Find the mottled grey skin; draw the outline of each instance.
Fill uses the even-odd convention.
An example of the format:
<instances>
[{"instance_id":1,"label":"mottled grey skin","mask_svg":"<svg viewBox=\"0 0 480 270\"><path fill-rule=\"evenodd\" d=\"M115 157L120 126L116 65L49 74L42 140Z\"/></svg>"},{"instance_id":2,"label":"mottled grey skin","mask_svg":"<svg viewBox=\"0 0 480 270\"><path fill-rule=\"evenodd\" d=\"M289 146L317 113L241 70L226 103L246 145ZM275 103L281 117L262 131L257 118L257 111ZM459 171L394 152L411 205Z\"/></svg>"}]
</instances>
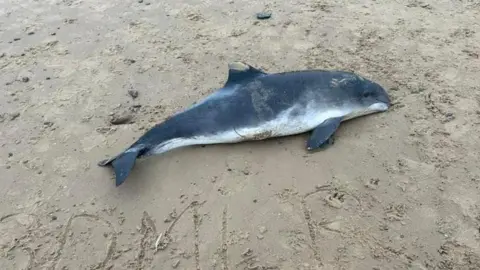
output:
<instances>
[{"instance_id":1,"label":"mottled grey skin","mask_svg":"<svg viewBox=\"0 0 480 270\"><path fill-rule=\"evenodd\" d=\"M359 77L350 73L343 72L319 71L313 70L281 73L259 76L251 81L244 84L237 85L235 89L222 89L218 91L229 91L233 93L211 97L200 104L196 105L156 126L144 134L135 144L156 145L162 137L161 141L173 138L213 134L232 129L232 127L238 129L245 127L257 126L264 122L272 120L281 112L295 105L305 105L313 99L331 106L334 104L340 108L349 99L356 98L362 102L370 103L363 96L364 91L373 88L381 88L378 84L365 80L359 79ZM340 84L332 88L332 79L339 81L346 78L348 80ZM372 100L379 98L383 102L390 103L384 96L372 96Z\"/></svg>"},{"instance_id":2,"label":"mottled grey skin","mask_svg":"<svg viewBox=\"0 0 480 270\"><path fill-rule=\"evenodd\" d=\"M205 136L247 127L255 127L274 119L282 112L294 106L300 115L309 102L315 101L317 105L328 107L341 107L348 103L363 104L367 107L374 102L390 103L388 96L383 88L376 83L349 72L337 71L311 70L268 74L247 65L238 64L245 69L230 68L229 77L225 86L202 101L162 122L148 131L127 149L136 149L128 157L129 162L123 164L119 161L115 164L116 159L121 159L122 154L109 160L98 163L102 167L112 163L115 168L117 177L117 186L125 180L133 164L130 160L151 155L156 147L163 142L177 138L190 138L200 136ZM125 166L130 168L122 170Z\"/></svg>"}]
</instances>

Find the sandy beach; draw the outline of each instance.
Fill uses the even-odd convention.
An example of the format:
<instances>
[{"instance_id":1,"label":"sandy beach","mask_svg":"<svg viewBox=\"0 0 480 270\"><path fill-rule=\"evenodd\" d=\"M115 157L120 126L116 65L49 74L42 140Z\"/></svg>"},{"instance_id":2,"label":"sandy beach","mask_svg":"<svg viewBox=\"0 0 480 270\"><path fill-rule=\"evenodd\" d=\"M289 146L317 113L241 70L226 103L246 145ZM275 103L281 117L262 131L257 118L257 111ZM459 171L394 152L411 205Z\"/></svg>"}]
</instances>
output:
<instances>
[{"instance_id":1,"label":"sandy beach","mask_svg":"<svg viewBox=\"0 0 480 270\"><path fill-rule=\"evenodd\" d=\"M1 0L0 9L0 269L232 269L365 270L401 269L480 270L480 3L475 0L412 0L356 1L352 0L272 1L151 0L105 1L78 0ZM335 136L335 144L322 152L308 153L304 147L309 134L236 144L188 147L140 161L124 184L116 188L112 170L97 166L97 162L120 152L149 128L220 88L227 78L228 62L241 61L271 73L304 69L336 69L353 71L379 83L387 89L394 104L389 111L344 122ZM272 11L270 19L257 20L256 12Z\"/></svg>"}]
</instances>

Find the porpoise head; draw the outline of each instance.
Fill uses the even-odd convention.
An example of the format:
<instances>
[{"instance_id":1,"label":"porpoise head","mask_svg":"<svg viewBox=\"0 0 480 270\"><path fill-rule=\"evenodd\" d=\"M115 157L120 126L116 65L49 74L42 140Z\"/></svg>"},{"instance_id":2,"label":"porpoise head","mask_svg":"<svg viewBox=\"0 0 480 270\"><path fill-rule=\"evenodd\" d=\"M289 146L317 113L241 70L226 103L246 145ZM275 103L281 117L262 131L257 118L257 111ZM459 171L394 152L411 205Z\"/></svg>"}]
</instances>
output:
<instances>
[{"instance_id":1,"label":"porpoise head","mask_svg":"<svg viewBox=\"0 0 480 270\"><path fill-rule=\"evenodd\" d=\"M362 91L360 99L364 105L369 105L369 109L380 111L387 111L391 104L390 98L386 91L383 87L376 83L368 80L364 80L363 83Z\"/></svg>"},{"instance_id":2,"label":"porpoise head","mask_svg":"<svg viewBox=\"0 0 480 270\"><path fill-rule=\"evenodd\" d=\"M391 101L388 94L384 88L377 83L363 78L358 76L358 80L352 85L350 85L354 87L347 87L345 90L349 92L348 94L350 97L348 104L346 104L350 113L345 117L348 119L374 113L387 111L391 105Z\"/></svg>"}]
</instances>

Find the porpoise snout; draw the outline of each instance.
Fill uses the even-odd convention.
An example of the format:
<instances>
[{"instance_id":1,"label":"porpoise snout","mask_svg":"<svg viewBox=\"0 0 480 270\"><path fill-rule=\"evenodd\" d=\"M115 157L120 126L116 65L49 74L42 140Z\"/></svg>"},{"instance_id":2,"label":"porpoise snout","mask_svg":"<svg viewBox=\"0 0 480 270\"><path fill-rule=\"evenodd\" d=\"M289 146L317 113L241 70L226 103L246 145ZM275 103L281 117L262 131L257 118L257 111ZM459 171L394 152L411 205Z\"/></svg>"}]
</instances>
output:
<instances>
[{"instance_id":1,"label":"porpoise snout","mask_svg":"<svg viewBox=\"0 0 480 270\"><path fill-rule=\"evenodd\" d=\"M380 95L378 98L377 96L377 100L383 103L385 103L386 106L389 107L391 106L391 100L387 93L383 94L385 95Z\"/></svg>"},{"instance_id":2,"label":"porpoise snout","mask_svg":"<svg viewBox=\"0 0 480 270\"><path fill-rule=\"evenodd\" d=\"M379 102L385 103L386 106L389 107L391 106L391 100L386 90L386 89L381 86L377 84L376 83L377 87L377 91L376 100L381 101Z\"/></svg>"}]
</instances>

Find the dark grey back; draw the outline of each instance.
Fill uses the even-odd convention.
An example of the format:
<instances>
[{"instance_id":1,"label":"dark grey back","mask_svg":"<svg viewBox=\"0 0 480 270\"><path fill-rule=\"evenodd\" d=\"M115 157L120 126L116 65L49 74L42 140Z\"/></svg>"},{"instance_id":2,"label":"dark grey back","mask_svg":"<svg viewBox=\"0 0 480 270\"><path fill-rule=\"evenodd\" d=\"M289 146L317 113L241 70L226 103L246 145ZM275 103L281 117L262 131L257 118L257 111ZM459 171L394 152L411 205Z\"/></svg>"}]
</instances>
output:
<instances>
[{"instance_id":1,"label":"dark grey back","mask_svg":"<svg viewBox=\"0 0 480 270\"><path fill-rule=\"evenodd\" d=\"M351 73L339 71L310 70L308 71L300 71L270 74L256 77L251 80L244 80L238 84L228 84L223 88L214 93L201 103L182 112L165 121L143 135L137 143L155 143L173 138L212 134L226 130L251 126L256 126L266 121L274 119L279 113L296 105L300 109L308 103L314 101L320 107L324 104L330 106L334 105L339 106L347 99L355 98L362 93L362 79Z\"/></svg>"}]
</instances>

